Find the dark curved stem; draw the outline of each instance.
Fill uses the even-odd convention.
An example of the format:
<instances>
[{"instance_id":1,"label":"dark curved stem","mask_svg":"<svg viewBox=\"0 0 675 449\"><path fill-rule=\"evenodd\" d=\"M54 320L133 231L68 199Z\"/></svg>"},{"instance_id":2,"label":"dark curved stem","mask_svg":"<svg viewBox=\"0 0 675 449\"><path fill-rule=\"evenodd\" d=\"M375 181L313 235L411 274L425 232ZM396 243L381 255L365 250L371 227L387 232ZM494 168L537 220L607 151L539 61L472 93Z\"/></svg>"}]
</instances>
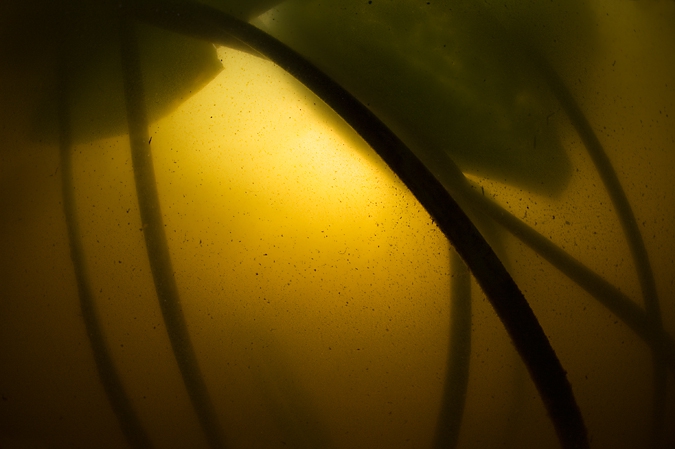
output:
<instances>
[{"instance_id":1,"label":"dark curved stem","mask_svg":"<svg viewBox=\"0 0 675 449\"><path fill-rule=\"evenodd\" d=\"M165 232L151 154L138 49L132 20L120 15L121 53L130 142L135 182L147 252L157 295L172 348L187 391L201 426L211 447L218 449L227 447L225 442L215 410L210 398L196 357L182 309Z\"/></svg>"},{"instance_id":2,"label":"dark curved stem","mask_svg":"<svg viewBox=\"0 0 675 449\"><path fill-rule=\"evenodd\" d=\"M87 271L85 252L77 219L77 211L73 181L71 123L68 102L69 93L67 51L65 43L62 46L57 76L58 80L57 91L57 109L59 132L60 165L62 172L61 181L64 213L68 236L70 255L73 265L81 311L99 377L108 400L129 446L134 449L149 449L153 446L138 417L125 390L121 379L110 352L99 319L95 299Z\"/></svg>"},{"instance_id":3,"label":"dark curved stem","mask_svg":"<svg viewBox=\"0 0 675 449\"><path fill-rule=\"evenodd\" d=\"M406 145L369 110L342 87L298 54L277 40L247 23L235 19L215 9L198 4L149 1L129 5L137 17L161 27L216 43L229 41L234 37L270 59L303 83L333 109L371 146L406 185L439 226L470 269L500 318L529 371L555 427L563 448L588 448L587 432L582 417L563 368L531 308L501 262L470 220L445 189Z\"/></svg>"}]
</instances>

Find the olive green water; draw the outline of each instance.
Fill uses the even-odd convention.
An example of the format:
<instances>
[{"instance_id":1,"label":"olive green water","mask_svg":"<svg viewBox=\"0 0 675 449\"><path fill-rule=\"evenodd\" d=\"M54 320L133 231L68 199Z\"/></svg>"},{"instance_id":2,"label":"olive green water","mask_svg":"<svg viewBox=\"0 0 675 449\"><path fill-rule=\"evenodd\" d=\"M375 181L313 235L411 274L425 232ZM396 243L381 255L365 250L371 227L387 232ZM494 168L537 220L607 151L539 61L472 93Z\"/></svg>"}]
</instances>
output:
<instances>
[{"instance_id":1,"label":"olive green water","mask_svg":"<svg viewBox=\"0 0 675 449\"><path fill-rule=\"evenodd\" d=\"M201 69L163 78L189 88L156 94L158 107L148 130L167 239L184 314L200 368L228 447L367 448L431 448L447 369L451 288L465 275L451 270L448 242L406 188L364 143L310 93L272 64L243 52L199 46ZM55 68L54 53L29 50L30 58L19 58L13 37L26 35L4 28L2 53L11 64L1 65L0 190L0 448L129 447L100 381L82 314L64 212L57 125L41 112ZM81 241L100 325L126 394L153 446L159 448L209 447L177 366L157 299L145 246L127 134L116 131L125 121L110 122L88 101L85 87L74 108L97 111L91 126L82 125L72 144L73 183ZM561 23L573 22L580 9L590 14L582 22L595 43L576 59L561 51L550 54L609 155L633 209L653 268L665 331L675 334L675 305L673 299L675 196L671 174L675 166L673 58L666 42L673 42L673 2L596 3L576 7ZM516 119L510 139L524 156L510 168L485 156L453 155L475 187L620 289L637 305L644 306L633 260L611 201L570 120L542 83L520 75L493 107L502 112L513 94L528 99L509 110L513 118L538 113L540 118ZM587 425L593 449L650 447L653 418L653 367L650 347L609 310L514 237L495 226L483 228L528 299L565 368ZM488 301L472 281L471 349L468 387L457 447L558 447L557 438L537 392ZM427 122L401 119L415 97L427 95L422 84L396 104L379 104L402 135ZM665 422L656 447L674 446L675 382L672 364L666 374ZM495 114L481 99L473 114L487 119L489 136L468 130L461 140L484 151L499 134L489 126ZM560 163L526 165L531 131ZM257 22L282 35L271 23L290 16L293 5L283 5ZM527 174L538 166L552 175ZM47 123L45 133L36 132L36 123ZM393 86L404 90L409 80Z\"/></svg>"}]
</instances>

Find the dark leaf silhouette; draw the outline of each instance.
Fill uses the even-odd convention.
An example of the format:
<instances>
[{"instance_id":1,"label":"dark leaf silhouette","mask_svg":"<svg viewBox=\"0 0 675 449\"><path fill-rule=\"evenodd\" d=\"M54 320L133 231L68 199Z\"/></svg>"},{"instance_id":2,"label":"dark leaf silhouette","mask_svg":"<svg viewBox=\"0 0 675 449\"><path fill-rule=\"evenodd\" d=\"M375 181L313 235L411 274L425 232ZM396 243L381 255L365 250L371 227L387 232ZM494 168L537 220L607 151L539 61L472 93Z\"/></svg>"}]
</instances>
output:
<instances>
[{"instance_id":1,"label":"dark leaf silhouette","mask_svg":"<svg viewBox=\"0 0 675 449\"><path fill-rule=\"evenodd\" d=\"M541 14L544 33L553 33L556 17L532 5L504 5L521 9L516 13L503 13L499 8L476 6L474 2L387 2L352 0L340 2L340 8L330 2L301 0L284 3L262 27L307 57L351 92L379 116L434 170L443 170L443 153L450 155L464 172L476 174L543 193L555 194L565 187L571 174L570 163L558 137L555 120L559 107L546 82L531 63L526 50L516 38L522 14ZM589 17L580 14L578 27L582 30ZM526 40L539 39L543 36L525 36Z\"/></svg>"}]
</instances>

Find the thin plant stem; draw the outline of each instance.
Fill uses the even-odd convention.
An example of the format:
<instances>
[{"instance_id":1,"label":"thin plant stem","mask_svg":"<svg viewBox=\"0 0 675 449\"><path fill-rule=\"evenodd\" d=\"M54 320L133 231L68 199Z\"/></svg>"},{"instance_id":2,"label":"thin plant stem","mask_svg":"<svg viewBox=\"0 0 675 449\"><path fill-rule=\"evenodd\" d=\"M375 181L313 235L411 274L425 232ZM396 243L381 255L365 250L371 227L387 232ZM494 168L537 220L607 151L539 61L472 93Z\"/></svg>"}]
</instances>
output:
<instances>
[{"instance_id":1,"label":"thin plant stem","mask_svg":"<svg viewBox=\"0 0 675 449\"><path fill-rule=\"evenodd\" d=\"M434 449L453 449L457 447L465 406L469 380L469 374L471 347L471 325L472 321L471 286L471 278L470 273L466 265L453 249L450 249L450 272L452 273L450 323L450 333L448 349L446 373L440 410L436 427L436 433L434 437Z\"/></svg>"},{"instance_id":2,"label":"thin plant stem","mask_svg":"<svg viewBox=\"0 0 675 449\"><path fill-rule=\"evenodd\" d=\"M109 403L129 446L134 449L149 449L153 446L134 409L110 353L99 318L95 298L87 270L86 258L78 222L73 173L71 125L69 104L68 55L66 33L63 33L57 72L57 109L59 132L59 145L63 207L68 236L69 249L75 275L80 306L87 334L93 354L97 372Z\"/></svg>"},{"instance_id":3,"label":"thin plant stem","mask_svg":"<svg viewBox=\"0 0 675 449\"><path fill-rule=\"evenodd\" d=\"M668 368L675 373L675 341L662 326L654 326L647 313L617 288L502 207L472 188L463 174L449 157L445 157L443 171L435 174L466 211L489 217L528 246L585 290L623 322L650 346L654 354L658 354L664 370ZM654 417L650 443L652 447L659 447L660 442L665 423L666 378L663 383L655 382L654 393L663 396L654 402ZM659 375L658 366L653 375Z\"/></svg>"},{"instance_id":4,"label":"thin plant stem","mask_svg":"<svg viewBox=\"0 0 675 449\"><path fill-rule=\"evenodd\" d=\"M124 94L126 103L131 151L134 175L145 243L157 295L167 331L184 384L202 429L211 447L215 449L225 448L226 444L219 422L196 357L180 302L180 298L167 242L154 172L145 107L139 54L133 20L120 14L121 53L124 83Z\"/></svg>"},{"instance_id":5,"label":"thin plant stem","mask_svg":"<svg viewBox=\"0 0 675 449\"><path fill-rule=\"evenodd\" d=\"M470 214L475 222L480 222L483 217L488 217L524 243L581 287L622 321L652 348L661 348L664 363L675 373L675 339L662 327L655 327L648 318L646 312L629 297L607 281L498 204L472 187L465 176L450 157L445 154L434 155L435 161L431 166L442 166L442 170L437 170L434 174L464 209Z\"/></svg>"},{"instance_id":6,"label":"thin plant stem","mask_svg":"<svg viewBox=\"0 0 675 449\"><path fill-rule=\"evenodd\" d=\"M522 293L492 249L448 192L406 145L367 108L343 88L290 48L255 27L208 6L194 3L149 0L127 5L133 15L153 24L217 44L230 41L233 37L270 59L304 84L343 118L380 156L409 189L447 237L474 275L505 327L513 343L523 360L538 390L564 448L589 448L586 428L565 372L537 319Z\"/></svg>"},{"instance_id":7,"label":"thin plant stem","mask_svg":"<svg viewBox=\"0 0 675 449\"><path fill-rule=\"evenodd\" d=\"M647 317L646 312L633 302L631 298L573 257L515 216L493 201L480 193L470 187L465 191L456 195L466 207L475 213L484 214L499 224L559 270L583 289L610 311L633 331L651 347L662 347L662 355L667 366L675 373L675 340L663 329L655 329Z\"/></svg>"},{"instance_id":8,"label":"thin plant stem","mask_svg":"<svg viewBox=\"0 0 675 449\"><path fill-rule=\"evenodd\" d=\"M663 331L663 326L658 296L653 272L646 248L634 214L623 188L607 154L577 102L555 69L539 52L531 51L532 57L565 111L584 144L587 151L606 189L617 214L635 264L644 302L646 317L651 327L658 333ZM667 372L665 358L665 347L655 343L652 347L653 371L653 418L651 448L660 447L660 441L664 430L667 400Z\"/></svg>"}]
</instances>

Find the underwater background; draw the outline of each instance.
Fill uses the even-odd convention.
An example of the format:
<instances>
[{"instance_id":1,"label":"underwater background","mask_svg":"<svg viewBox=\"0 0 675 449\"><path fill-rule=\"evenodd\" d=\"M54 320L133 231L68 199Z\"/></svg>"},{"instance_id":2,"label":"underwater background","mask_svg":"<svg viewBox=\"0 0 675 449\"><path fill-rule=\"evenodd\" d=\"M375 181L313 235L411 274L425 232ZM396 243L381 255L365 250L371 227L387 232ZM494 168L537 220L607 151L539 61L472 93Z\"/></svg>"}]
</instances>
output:
<instances>
[{"instance_id":1,"label":"underwater background","mask_svg":"<svg viewBox=\"0 0 675 449\"><path fill-rule=\"evenodd\" d=\"M539 392L497 314L436 223L395 171L328 105L271 59L235 37L222 46L164 29L143 16L126 37L116 4L81 0L35 1L0 5L0 329L0 448L183 447L284 448L560 447L559 437ZM593 448L669 448L675 446L675 299L672 292L675 279L675 192L671 175L675 169L674 2L668 1L483 2L349 1L228 2L211 0L208 5L248 22L296 50L372 110L416 155L457 200L488 241L528 301L566 373ZM169 275L159 278L148 229L133 128L141 122L155 188ZM588 148L593 135L609 159L634 221L627 225ZM141 90L130 94L128 49L135 41ZM148 117L134 121L133 98L142 102ZM166 304L171 295L179 299L170 313Z\"/></svg>"}]
</instances>

